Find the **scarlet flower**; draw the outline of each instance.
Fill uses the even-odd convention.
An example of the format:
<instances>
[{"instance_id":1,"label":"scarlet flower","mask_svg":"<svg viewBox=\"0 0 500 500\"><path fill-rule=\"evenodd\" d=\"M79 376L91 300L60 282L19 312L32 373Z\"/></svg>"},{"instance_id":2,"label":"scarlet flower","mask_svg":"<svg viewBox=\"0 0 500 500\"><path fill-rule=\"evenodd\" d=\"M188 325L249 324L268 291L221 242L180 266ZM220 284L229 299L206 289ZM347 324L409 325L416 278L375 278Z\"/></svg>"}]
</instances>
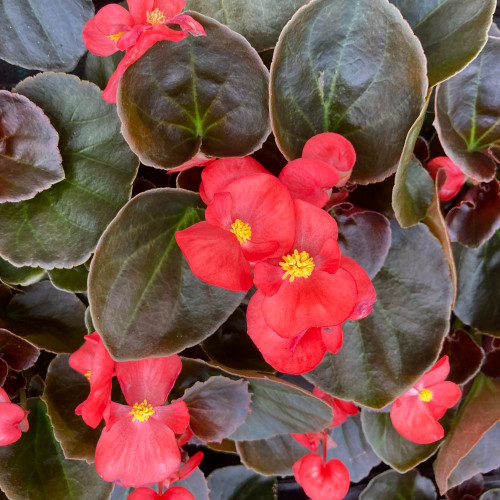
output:
<instances>
[{"instance_id":1,"label":"scarlet flower","mask_svg":"<svg viewBox=\"0 0 500 500\"><path fill-rule=\"evenodd\" d=\"M182 400L163 406L172 387L182 367L180 359L176 354L172 356L116 363L116 374L127 403L123 405L111 402L104 416L106 425L96 447L95 462L96 470L103 479L127 487L131 486L139 487L162 481L170 476L179 468L181 457L175 434L183 434L189 423L189 415L187 407Z\"/></svg>"},{"instance_id":2,"label":"scarlet flower","mask_svg":"<svg viewBox=\"0 0 500 500\"><path fill-rule=\"evenodd\" d=\"M393 426L404 438L416 443L425 444L434 442L444 438L444 429L438 422L448 408L453 407L460 399L461 391L457 384L445 380L449 373L450 368L448 356L445 355L408 391L394 401L390 411L390 415Z\"/></svg>"},{"instance_id":3,"label":"scarlet flower","mask_svg":"<svg viewBox=\"0 0 500 500\"><path fill-rule=\"evenodd\" d=\"M252 285L251 269L254 262L280 255L291 245L295 232L293 202L286 188L274 177L268 174L256 174L238 178L225 186L223 192L210 193L211 200L205 212L206 221L198 223L184 230L176 232L176 240L188 262L192 271L198 278L211 284L235 291L248 290Z\"/></svg>"},{"instance_id":4,"label":"scarlet flower","mask_svg":"<svg viewBox=\"0 0 500 500\"><path fill-rule=\"evenodd\" d=\"M117 4L109 4L105 6L91 19L84 26L82 35L86 47L93 53L99 56L108 56L119 50L126 52L109 81L102 97L109 102L116 102L116 93L119 80L127 68L143 55L150 47L160 40L179 41L185 38L190 33L195 36L205 35L203 27L189 15L178 15L182 10L185 4L185 0L127 0L129 11ZM180 30L169 29L168 24L175 24L179 26Z\"/></svg>"},{"instance_id":5,"label":"scarlet flower","mask_svg":"<svg viewBox=\"0 0 500 500\"><path fill-rule=\"evenodd\" d=\"M441 201L447 201L456 196L465 182L465 175L461 170L450 158L443 156L437 157L428 162L426 166L433 180L436 180L438 170L444 169L446 173L446 179L443 185L438 190L438 196Z\"/></svg>"},{"instance_id":6,"label":"scarlet flower","mask_svg":"<svg viewBox=\"0 0 500 500\"><path fill-rule=\"evenodd\" d=\"M22 433L28 431L29 427L27 416L29 412L24 410L19 406L11 402L6 392L0 387L0 446L8 445L15 442L21 437Z\"/></svg>"},{"instance_id":7,"label":"scarlet flower","mask_svg":"<svg viewBox=\"0 0 500 500\"><path fill-rule=\"evenodd\" d=\"M292 468L295 479L300 485L311 500L339 500L343 499L349 490L350 482L350 478L348 470L340 460L334 459L324 463L319 455L313 454L308 454L303 457L294 464Z\"/></svg>"}]
</instances>

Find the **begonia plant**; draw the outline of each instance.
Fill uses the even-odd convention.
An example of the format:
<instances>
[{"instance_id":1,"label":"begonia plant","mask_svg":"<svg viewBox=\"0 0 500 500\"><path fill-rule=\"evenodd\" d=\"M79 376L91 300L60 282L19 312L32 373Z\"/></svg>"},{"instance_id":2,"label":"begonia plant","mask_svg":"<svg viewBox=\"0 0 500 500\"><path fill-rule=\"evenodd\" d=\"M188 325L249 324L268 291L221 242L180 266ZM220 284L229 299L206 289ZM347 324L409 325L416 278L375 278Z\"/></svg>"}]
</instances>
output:
<instances>
[{"instance_id":1,"label":"begonia plant","mask_svg":"<svg viewBox=\"0 0 500 500\"><path fill-rule=\"evenodd\" d=\"M230 500L458 498L492 499L498 496L500 476L500 175L500 11L495 0L125 0L46 0L39 2L0 0L0 497L15 500L71 499L76 500Z\"/></svg>"}]
</instances>

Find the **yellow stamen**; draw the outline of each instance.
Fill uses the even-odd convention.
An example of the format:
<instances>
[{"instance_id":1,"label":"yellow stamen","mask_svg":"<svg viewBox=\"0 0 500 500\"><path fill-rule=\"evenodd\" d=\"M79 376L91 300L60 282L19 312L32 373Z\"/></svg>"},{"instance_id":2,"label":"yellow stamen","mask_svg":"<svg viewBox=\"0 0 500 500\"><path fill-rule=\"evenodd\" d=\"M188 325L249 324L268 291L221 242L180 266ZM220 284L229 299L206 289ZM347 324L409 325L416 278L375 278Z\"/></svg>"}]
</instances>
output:
<instances>
[{"instance_id":1,"label":"yellow stamen","mask_svg":"<svg viewBox=\"0 0 500 500\"><path fill-rule=\"evenodd\" d=\"M430 402L433 397L433 392L428 389L424 389L420 391L419 395L419 399L422 401L426 402Z\"/></svg>"},{"instance_id":2,"label":"yellow stamen","mask_svg":"<svg viewBox=\"0 0 500 500\"><path fill-rule=\"evenodd\" d=\"M311 274L315 266L313 258L305 251L299 253L296 248L291 256L290 254L282 257L284 261L279 263L285 272L281 279L284 279L288 276L290 276L289 283L293 282L296 277L308 278Z\"/></svg>"},{"instance_id":3,"label":"yellow stamen","mask_svg":"<svg viewBox=\"0 0 500 500\"><path fill-rule=\"evenodd\" d=\"M90 382L91 375L91 371L90 368L84 375Z\"/></svg>"},{"instance_id":4,"label":"yellow stamen","mask_svg":"<svg viewBox=\"0 0 500 500\"><path fill-rule=\"evenodd\" d=\"M147 11L147 22L151 24L159 24L163 23L167 19L166 18L163 12L157 8L151 12Z\"/></svg>"},{"instance_id":5,"label":"yellow stamen","mask_svg":"<svg viewBox=\"0 0 500 500\"><path fill-rule=\"evenodd\" d=\"M236 235L237 238L240 243L244 243L250 240L252 233L251 228L248 224L243 222L239 219L236 219L234 223L231 226L232 229L229 231Z\"/></svg>"},{"instance_id":6,"label":"yellow stamen","mask_svg":"<svg viewBox=\"0 0 500 500\"><path fill-rule=\"evenodd\" d=\"M147 404L146 398L143 402L139 403L135 403L132 409L129 414L133 415L132 423L133 421L138 420L141 422L147 421L151 415L153 415L155 412L151 404Z\"/></svg>"},{"instance_id":7,"label":"yellow stamen","mask_svg":"<svg viewBox=\"0 0 500 500\"><path fill-rule=\"evenodd\" d=\"M110 35L108 35L108 39L109 38L114 42L116 43L125 32L120 32Z\"/></svg>"}]
</instances>

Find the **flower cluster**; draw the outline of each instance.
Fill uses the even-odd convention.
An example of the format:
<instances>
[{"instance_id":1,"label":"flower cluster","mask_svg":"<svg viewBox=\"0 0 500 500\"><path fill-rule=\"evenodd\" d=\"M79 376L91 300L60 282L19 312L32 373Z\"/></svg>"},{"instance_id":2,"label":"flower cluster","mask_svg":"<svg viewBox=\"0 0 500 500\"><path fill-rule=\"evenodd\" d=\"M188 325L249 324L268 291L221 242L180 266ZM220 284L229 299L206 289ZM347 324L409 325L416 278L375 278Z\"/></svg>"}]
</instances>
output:
<instances>
[{"instance_id":1,"label":"flower cluster","mask_svg":"<svg viewBox=\"0 0 500 500\"><path fill-rule=\"evenodd\" d=\"M19 406L11 402L6 392L0 387L0 446L7 445L15 442L21 437L22 433L28 431L29 426L27 418L28 412L24 410Z\"/></svg>"},{"instance_id":2,"label":"flower cluster","mask_svg":"<svg viewBox=\"0 0 500 500\"><path fill-rule=\"evenodd\" d=\"M307 372L319 364L326 351L336 353L342 345L342 322L360 319L369 314L376 299L375 290L365 271L353 260L342 255L338 242L337 222L322 207L327 203L333 187L344 185L355 162L355 153L350 142L335 133L324 133L311 138L305 145L302 157L287 164L277 180L251 157L216 160L203 170L200 194L207 207L204 221L176 233L176 239L195 276L211 284L236 291L248 290L253 284L258 289L249 302L247 313L248 333L268 363L279 371L296 374Z\"/></svg>"},{"instance_id":3,"label":"flower cluster","mask_svg":"<svg viewBox=\"0 0 500 500\"><path fill-rule=\"evenodd\" d=\"M97 444L95 459L96 470L103 479L126 487L141 487L156 483L162 483L161 488L185 477L195 469L203 457L199 453L182 466L180 446L185 443L190 418L186 404L180 400L164 405L182 366L180 358L176 355L132 361L116 362L111 358L98 334L94 333L85 337L86 343L70 357L70 366L87 377L90 383L90 396L74 410L94 429L104 417L106 425ZM115 374L127 404L119 404L111 401L112 378ZM148 491L141 497L138 492L133 498L147 498ZM167 495L158 498L172 498Z\"/></svg>"}]
</instances>

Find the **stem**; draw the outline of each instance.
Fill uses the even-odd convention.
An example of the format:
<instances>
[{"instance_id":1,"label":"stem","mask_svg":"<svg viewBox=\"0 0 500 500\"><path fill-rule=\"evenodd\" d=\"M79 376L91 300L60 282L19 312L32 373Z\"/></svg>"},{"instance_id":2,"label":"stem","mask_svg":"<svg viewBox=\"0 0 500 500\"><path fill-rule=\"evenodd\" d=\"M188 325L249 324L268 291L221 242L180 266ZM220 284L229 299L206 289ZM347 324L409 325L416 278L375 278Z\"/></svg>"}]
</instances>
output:
<instances>
[{"instance_id":1,"label":"stem","mask_svg":"<svg viewBox=\"0 0 500 500\"><path fill-rule=\"evenodd\" d=\"M158 491L159 495L162 495L163 489L163 481L162 481L158 483Z\"/></svg>"}]
</instances>

